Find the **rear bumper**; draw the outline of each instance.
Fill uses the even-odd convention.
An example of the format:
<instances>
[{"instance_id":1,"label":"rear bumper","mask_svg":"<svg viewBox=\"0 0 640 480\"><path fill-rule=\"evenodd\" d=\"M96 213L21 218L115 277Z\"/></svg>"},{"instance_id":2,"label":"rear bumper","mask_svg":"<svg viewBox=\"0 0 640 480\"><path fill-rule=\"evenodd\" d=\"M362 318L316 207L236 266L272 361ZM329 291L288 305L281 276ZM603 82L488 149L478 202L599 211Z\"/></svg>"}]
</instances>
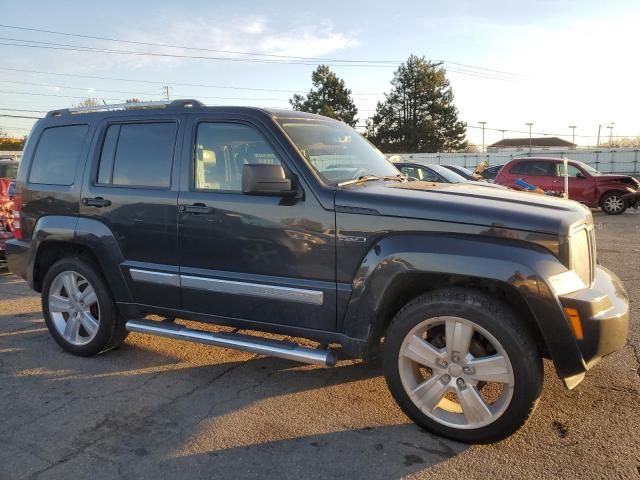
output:
<instances>
[{"instance_id":1,"label":"rear bumper","mask_svg":"<svg viewBox=\"0 0 640 480\"><path fill-rule=\"evenodd\" d=\"M6 242L14 237L13 233L7 232L2 231L1 233L0 231L0 259L5 259L6 255Z\"/></svg>"},{"instance_id":2,"label":"rear bumper","mask_svg":"<svg viewBox=\"0 0 640 480\"><path fill-rule=\"evenodd\" d=\"M9 270L16 275L28 281L27 277L29 256L30 242L21 241L13 239L6 242L6 256Z\"/></svg>"},{"instance_id":3,"label":"rear bumper","mask_svg":"<svg viewBox=\"0 0 640 480\"><path fill-rule=\"evenodd\" d=\"M624 347L626 342L629 328L629 303L628 296L620 280L614 273L603 267L598 266L594 285L590 288L582 290L560 297L560 301L563 307L576 309L579 313L583 335L583 339L577 341L587 370L591 368L605 356ZM583 373L573 377L564 379L566 385L571 388L579 383L585 375Z\"/></svg>"}]
</instances>

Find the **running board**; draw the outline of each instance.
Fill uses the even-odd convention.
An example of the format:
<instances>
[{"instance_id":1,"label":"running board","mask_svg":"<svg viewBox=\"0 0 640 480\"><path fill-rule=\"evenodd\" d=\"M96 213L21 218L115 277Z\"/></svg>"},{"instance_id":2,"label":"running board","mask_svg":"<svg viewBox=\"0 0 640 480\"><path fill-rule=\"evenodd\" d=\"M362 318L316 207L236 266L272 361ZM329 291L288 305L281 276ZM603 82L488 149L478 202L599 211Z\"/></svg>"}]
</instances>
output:
<instances>
[{"instance_id":1,"label":"running board","mask_svg":"<svg viewBox=\"0 0 640 480\"><path fill-rule=\"evenodd\" d=\"M246 351L254 353L282 358L299 362L331 367L335 366L337 359L335 352L325 350L303 347L291 342L267 340L253 336L234 333L217 333L192 329L176 324L155 321L137 320L128 320L126 324L127 331L154 335L169 338Z\"/></svg>"}]
</instances>

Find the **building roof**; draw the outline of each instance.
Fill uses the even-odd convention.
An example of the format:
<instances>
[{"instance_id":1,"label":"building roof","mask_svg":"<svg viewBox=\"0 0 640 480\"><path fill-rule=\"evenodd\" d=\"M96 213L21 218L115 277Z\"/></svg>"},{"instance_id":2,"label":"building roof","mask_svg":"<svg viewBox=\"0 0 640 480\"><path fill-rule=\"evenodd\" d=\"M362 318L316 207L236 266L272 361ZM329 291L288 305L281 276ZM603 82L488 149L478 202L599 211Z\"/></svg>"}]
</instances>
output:
<instances>
[{"instance_id":1,"label":"building roof","mask_svg":"<svg viewBox=\"0 0 640 480\"><path fill-rule=\"evenodd\" d=\"M575 148L575 144L557 137L536 137L529 139L529 137L523 138L515 138L503 139L488 146L491 148L506 148L529 147L530 144L535 147L558 147Z\"/></svg>"}]
</instances>

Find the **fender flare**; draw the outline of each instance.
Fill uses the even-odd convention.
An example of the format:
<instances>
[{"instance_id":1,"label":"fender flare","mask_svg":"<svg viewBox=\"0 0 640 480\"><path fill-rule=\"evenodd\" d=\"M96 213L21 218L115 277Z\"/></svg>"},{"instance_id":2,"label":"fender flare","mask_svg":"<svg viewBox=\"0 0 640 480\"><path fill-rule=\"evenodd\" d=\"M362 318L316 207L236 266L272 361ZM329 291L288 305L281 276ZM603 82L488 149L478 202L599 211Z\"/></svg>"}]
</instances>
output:
<instances>
[{"instance_id":1,"label":"fender flare","mask_svg":"<svg viewBox=\"0 0 640 480\"><path fill-rule=\"evenodd\" d=\"M125 278L119 266L125 260L112 231L103 223L97 220L88 218L68 216L45 216L38 219L33 230L27 265L27 282L33 287L36 261L42 246L54 242L69 245L76 245L86 249L94 255L113 294L116 301L131 301L131 295Z\"/></svg>"},{"instance_id":2,"label":"fender flare","mask_svg":"<svg viewBox=\"0 0 640 480\"><path fill-rule=\"evenodd\" d=\"M381 331L384 314L384 304L393 293L393 284L407 274L426 274L451 278L489 280L508 287L521 295L537 325L543 340L561 378L572 376L586 371L586 366L558 299L547 286L546 279L566 269L555 256L543 248L528 242L499 238L484 238L461 235L435 234L418 234L388 235L373 246L363 260L352 282L352 292L342 326L343 333L351 337L366 338L371 342L378 338L371 338Z\"/></svg>"}]
</instances>

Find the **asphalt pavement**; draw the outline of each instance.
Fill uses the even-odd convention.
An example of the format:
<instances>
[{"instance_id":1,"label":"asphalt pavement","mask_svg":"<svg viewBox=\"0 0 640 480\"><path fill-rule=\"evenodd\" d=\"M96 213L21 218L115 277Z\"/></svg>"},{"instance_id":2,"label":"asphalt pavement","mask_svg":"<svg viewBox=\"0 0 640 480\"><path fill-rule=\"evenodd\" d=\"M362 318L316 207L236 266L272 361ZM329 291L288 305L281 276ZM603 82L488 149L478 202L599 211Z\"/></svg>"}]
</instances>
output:
<instances>
[{"instance_id":1,"label":"asphalt pavement","mask_svg":"<svg viewBox=\"0 0 640 480\"><path fill-rule=\"evenodd\" d=\"M503 442L486 446L468 446L436 437L414 426L395 405L378 370L354 361L341 361L335 369L325 369L247 353L133 334L120 349L94 358L78 358L63 352L49 335L43 322L39 297L18 278L0 269L0 479L123 479L364 478L547 478L640 478L640 214L632 211L613 218L594 212L600 261L622 277L632 302L631 331L626 348L603 359L574 391L566 391L547 361L543 397L532 419L521 431Z\"/></svg>"}]
</instances>

